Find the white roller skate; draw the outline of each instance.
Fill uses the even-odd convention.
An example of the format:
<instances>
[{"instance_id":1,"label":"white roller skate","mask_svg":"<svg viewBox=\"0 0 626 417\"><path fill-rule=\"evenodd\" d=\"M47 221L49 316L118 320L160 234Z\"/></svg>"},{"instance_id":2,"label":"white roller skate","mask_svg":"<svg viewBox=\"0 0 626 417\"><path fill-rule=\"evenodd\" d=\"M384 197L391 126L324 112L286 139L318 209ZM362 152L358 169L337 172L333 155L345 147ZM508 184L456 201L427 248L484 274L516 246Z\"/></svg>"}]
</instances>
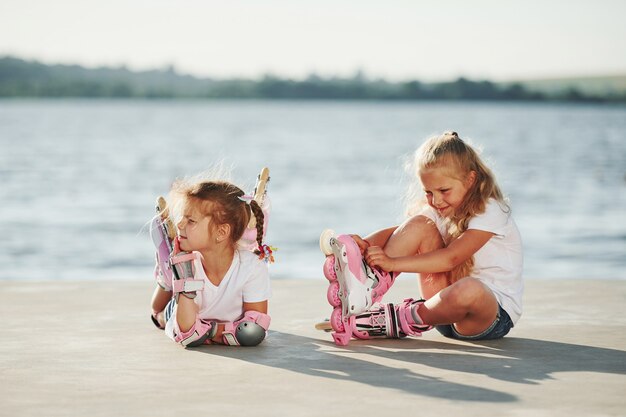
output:
<instances>
[{"instance_id":1,"label":"white roller skate","mask_svg":"<svg viewBox=\"0 0 626 417\"><path fill-rule=\"evenodd\" d=\"M320 248L327 257L323 268L325 277L329 280L330 285L327 291L327 300L334 308L330 318L330 324L333 330L332 336L337 345L346 346L352 336L363 339L369 339L369 334L365 331L360 331L355 326L355 316L365 312L375 303L381 300L383 296L393 283L393 276L386 272L371 268L365 261L357 244L350 235L340 235L335 237L333 230L325 230L320 237Z\"/></svg>"}]
</instances>

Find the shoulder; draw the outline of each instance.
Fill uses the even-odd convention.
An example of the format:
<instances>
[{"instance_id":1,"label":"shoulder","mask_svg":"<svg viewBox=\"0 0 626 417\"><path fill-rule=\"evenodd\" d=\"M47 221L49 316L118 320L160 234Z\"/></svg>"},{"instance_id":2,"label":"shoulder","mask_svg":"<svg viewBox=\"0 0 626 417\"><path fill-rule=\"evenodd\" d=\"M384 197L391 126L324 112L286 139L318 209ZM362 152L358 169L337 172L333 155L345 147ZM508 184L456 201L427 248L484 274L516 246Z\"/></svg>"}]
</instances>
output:
<instances>
[{"instance_id":1,"label":"shoulder","mask_svg":"<svg viewBox=\"0 0 626 417\"><path fill-rule=\"evenodd\" d=\"M243 300L248 303L264 301L269 299L271 295L271 286L268 265L263 261L259 259L257 255L247 250L240 250L238 254L240 258L239 280L243 285Z\"/></svg>"},{"instance_id":2,"label":"shoulder","mask_svg":"<svg viewBox=\"0 0 626 417\"><path fill-rule=\"evenodd\" d=\"M468 229L475 229L488 231L497 234L501 234L502 230L501 229L509 223L511 215L509 207L505 204L494 199L490 199L487 203L484 212L473 217L469 222Z\"/></svg>"},{"instance_id":3,"label":"shoulder","mask_svg":"<svg viewBox=\"0 0 626 417\"><path fill-rule=\"evenodd\" d=\"M237 254L239 257L241 268L248 272L253 271L263 272L267 273L268 270L267 263L260 259L257 255L250 251L246 250L238 250Z\"/></svg>"},{"instance_id":4,"label":"shoulder","mask_svg":"<svg viewBox=\"0 0 626 417\"><path fill-rule=\"evenodd\" d=\"M248 250L244 250L238 249L237 252L239 256L242 263L250 263L254 261L254 260L258 260L258 257L252 252Z\"/></svg>"},{"instance_id":5,"label":"shoulder","mask_svg":"<svg viewBox=\"0 0 626 417\"><path fill-rule=\"evenodd\" d=\"M506 203L493 199L489 199L489 200L486 206L484 215L488 216L503 217L508 219L510 216L511 209Z\"/></svg>"}]
</instances>

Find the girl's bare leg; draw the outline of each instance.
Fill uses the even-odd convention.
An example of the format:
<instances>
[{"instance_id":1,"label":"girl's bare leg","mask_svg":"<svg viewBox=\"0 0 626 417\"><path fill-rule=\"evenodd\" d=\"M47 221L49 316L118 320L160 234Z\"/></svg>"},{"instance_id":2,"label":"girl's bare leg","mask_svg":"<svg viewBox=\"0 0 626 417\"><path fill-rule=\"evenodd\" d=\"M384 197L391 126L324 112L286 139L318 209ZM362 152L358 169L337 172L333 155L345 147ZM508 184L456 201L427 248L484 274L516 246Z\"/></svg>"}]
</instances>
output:
<instances>
[{"instance_id":1,"label":"girl's bare leg","mask_svg":"<svg viewBox=\"0 0 626 417\"><path fill-rule=\"evenodd\" d=\"M172 297L172 292L164 290L164 289L157 285L153 294L152 299L151 305L153 313L154 314L158 313L163 311L168 303Z\"/></svg>"},{"instance_id":2,"label":"girl's bare leg","mask_svg":"<svg viewBox=\"0 0 626 417\"><path fill-rule=\"evenodd\" d=\"M444 242L436 226L431 220L424 216L418 215L408 219L396 229L388 240L383 249L388 256L393 257L407 256L429 252L444 247ZM419 274L420 291L423 298L427 299L433 296L447 286L447 277L445 273L440 273L434 274L430 273L428 274Z\"/></svg>"},{"instance_id":3,"label":"girl's bare leg","mask_svg":"<svg viewBox=\"0 0 626 417\"><path fill-rule=\"evenodd\" d=\"M427 301L419 307L418 313L424 323L432 325L454 323L455 328L460 334L467 335L479 334L490 326L496 318L499 306L496 299L491 290L478 280L466 277L449 286L447 274L443 273L435 274L419 274L421 294ZM430 252L444 247L444 242L435 224L428 217L418 215L409 219L397 228L388 240L384 248L385 253L390 257L405 256Z\"/></svg>"},{"instance_id":4,"label":"girl's bare leg","mask_svg":"<svg viewBox=\"0 0 626 417\"><path fill-rule=\"evenodd\" d=\"M164 290L164 289L157 285L153 294L152 299L151 306L152 310L152 314L157 320L162 327L166 326L164 317L163 312L168 303L172 297L172 292Z\"/></svg>"},{"instance_id":5,"label":"girl's bare leg","mask_svg":"<svg viewBox=\"0 0 626 417\"><path fill-rule=\"evenodd\" d=\"M455 330L462 335L476 335L487 329L495 320L499 309L497 301L493 293L485 284L474 278L467 277L461 279L430 298L418 308L418 314L425 323L433 325L454 323Z\"/></svg>"}]
</instances>

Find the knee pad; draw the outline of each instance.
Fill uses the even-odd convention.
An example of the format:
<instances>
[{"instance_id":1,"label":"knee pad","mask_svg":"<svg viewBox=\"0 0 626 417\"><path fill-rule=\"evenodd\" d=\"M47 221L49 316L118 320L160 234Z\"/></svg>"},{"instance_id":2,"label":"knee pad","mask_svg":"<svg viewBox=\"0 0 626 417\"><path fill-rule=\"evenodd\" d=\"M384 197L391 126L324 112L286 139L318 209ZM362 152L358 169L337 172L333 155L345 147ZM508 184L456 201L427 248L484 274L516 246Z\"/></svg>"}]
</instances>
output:
<instances>
[{"instance_id":1,"label":"knee pad","mask_svg":"<svg viewBox=\"0 0 626 417\"><path fill-rule=\"evenodd\" d=\"M185 332L180 331L176 322L175 329L174 341L186 347L196 347L202 345L206 340L210 340L216 335L218 328L216 321L210 321L196 318L196 321L192 327L192 328Z\"/></svg>"},{"instance_id":2,"label":"knee pad","mask_svg":"<svg viewBox=\"0 0 626 417\"><path fill-rule=\"evenodd\" d=\"M226 323L223 333L223 341L225 345L255 346L261 343L266 336L266 331L268 330L271 320L269 315L255 311L246 311L241 319L232 323Z\"/></svg>"}]
</instances>

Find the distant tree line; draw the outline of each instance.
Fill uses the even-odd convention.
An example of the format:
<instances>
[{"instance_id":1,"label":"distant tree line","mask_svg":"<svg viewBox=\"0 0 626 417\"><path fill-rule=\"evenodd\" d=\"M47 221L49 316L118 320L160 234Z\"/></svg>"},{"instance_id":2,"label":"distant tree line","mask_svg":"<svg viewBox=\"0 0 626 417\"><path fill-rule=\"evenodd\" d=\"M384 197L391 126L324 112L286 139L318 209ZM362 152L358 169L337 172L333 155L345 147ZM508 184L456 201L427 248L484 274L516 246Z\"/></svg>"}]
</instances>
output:
<instances>
[{"instance_id":1,"label":"distant tree line","mask_svg":"<svg viewBox=\"0 0 626 417\"><path fill-rule=\"evenodd\" d=\"M606 102L626 102L626 94L617 94L606 96L584 94L575 89L553 94L528 90L520 84L500 84L487 81L474 81L463 78L448 82L424 83L418 81L394 82L366 79L360 72L351 78L324 78L314 75L302 80L293 80L268 75L258 80L242 79L219 80L179 74L171 67L160 70L133 72L123 67L89 69L74 65L47 65L11 57L1 57L0 62L0 97L60 97L105 98L143 98L150 99L173 98L222 99L310 99L359 100L476 100Z\"/></svg>"}]
</instances>

